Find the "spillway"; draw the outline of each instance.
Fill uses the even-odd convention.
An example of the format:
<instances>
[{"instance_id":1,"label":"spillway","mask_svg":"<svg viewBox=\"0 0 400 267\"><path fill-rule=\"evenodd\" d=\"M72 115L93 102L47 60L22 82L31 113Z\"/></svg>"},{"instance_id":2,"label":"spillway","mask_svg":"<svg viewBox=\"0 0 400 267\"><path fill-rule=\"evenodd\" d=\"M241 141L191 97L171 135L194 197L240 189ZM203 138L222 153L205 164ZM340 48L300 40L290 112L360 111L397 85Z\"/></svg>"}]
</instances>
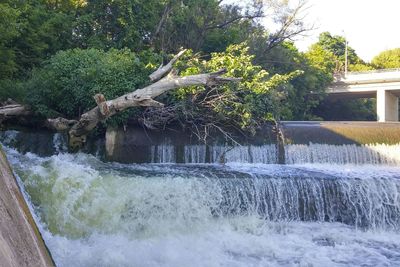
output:
<instances>
[{"instance_id":1,"label":"spillway","mask_svg":"<svg viewBox=\"0 0 400 267\"><path fill-rule=\"evenodd\" d=\"M205 145L193 144L178 147L168 142L149 147L150 163L130 164L106 162L97 156L84 153L68 154L62 136L49 137L52 152L47 155L23 150L14 131L2 135L4 148L34 211L43 236L57 265L62 266L400 266L400 186L399 145L371 144L367 145L285 144L285 165L277 164L277 149L274 144L237 146L233 147L216 144Z\"/></svg>"}]
</instances>

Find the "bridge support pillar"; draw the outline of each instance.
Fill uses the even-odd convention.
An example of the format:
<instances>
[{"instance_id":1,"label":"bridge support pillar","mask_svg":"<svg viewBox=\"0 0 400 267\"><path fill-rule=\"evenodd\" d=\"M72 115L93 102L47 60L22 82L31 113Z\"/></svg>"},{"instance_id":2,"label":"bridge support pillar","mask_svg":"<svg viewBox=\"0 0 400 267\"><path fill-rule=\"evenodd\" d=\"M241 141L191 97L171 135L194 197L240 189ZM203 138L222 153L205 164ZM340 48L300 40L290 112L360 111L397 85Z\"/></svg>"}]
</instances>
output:
<instances>
[{"instance_id":1,"label":"bridge support pillar","mask_svg":"<svg viewBox=\"0 0 400 267\"><path fill-rule=\"evenodd\" d=\"M399 121L399 102L398 97L393 94L389 91L385 90L377 90L377 104L376 102L377 110L377 119L379 122L398 121Z\"/></svg>"}]
</instances>

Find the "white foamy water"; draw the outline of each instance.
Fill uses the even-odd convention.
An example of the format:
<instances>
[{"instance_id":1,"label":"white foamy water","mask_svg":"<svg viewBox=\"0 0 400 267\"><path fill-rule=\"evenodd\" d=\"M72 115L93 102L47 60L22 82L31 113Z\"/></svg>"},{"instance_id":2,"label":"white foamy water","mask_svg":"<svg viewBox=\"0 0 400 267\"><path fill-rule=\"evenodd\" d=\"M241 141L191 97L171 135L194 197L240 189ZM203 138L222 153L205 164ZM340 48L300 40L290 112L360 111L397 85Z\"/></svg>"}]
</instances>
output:
<instances>
[{"instance_id":1,"label":"white foamy water","mask_svg":"<svg viewBox=\"0 0 400 267\"><path fill-rule=\"evenodd\" d=\"M176 267L193 266L215 267L222 266L332 266L400 266L400 237L399 233L377 232L361 232L342 224L328 223L305 223L301 222L281 223L270 223L262 221L256 218L245 217L236 220L224 221L207 225L211 229L206 229L200 233L168 235L145 239L130 239L123 235L104 235L94 234L86 239L71 240L64 237L50 235L45 237L59 266L147 266L151 267L166 266Z\"/></svg>"},{"instance_id":2,"label":"white foamy water","mask_svg":"<svg viewBox=\"0 0 400 267\"><path fill-rule=\"evenodd\" d=\"M258 163L273 164L277 163L276 145L270 145L256 146L250 145L229 147L231 146L211 145L187 145L183 146L183 163L217 163L230 162L253 163ZM176 147L169 144L162 144L162 145L151 146L151 163L176 163Z\"/></svg>"},{"instance_id":3,"label":"white foamy water","mask_svg":"<svg viewBox=\"0 0 400 267\"><path fill-rule=\"evenodd\" d=\"M321 163L336 164L373 164L396 165L400 165L400 144L394 145L379 144L359 145L339 145L317 144L310 144L308 145L285 145L285 156L287 164Z\"/></svg>"},{"instance_id":4,"label":"white foamy water","mask_svg":"<svg viewBox=\"0 0 400 267\"><path fill-rule=\"evenodd\" d=\"M206 163L218 164L222 163L263 164L274 164L278 163L278 158L282 158L278 153L276 144L231 146L218 145L214 144L206 145L188 145L176 146L165 140L165 143L156 145L150 147L150 153L148 161L152 163L178 163L176 162L201 164ZM319 144L288 144L284 146L284 155L285 163L294 165L303 164L359 165L377 165L396 166L400 165L400 144L391 145L381 144L368 144L364 145L348 144L341 145ZM52 135L43 133L26 133L14 131L0 132L0 140L5 145L16 148L20 151L28 152L34 152L40 155L45 155L61 153L67 151L67 143L66 136L56 133ZM101 156L100 150L101 144L101 140L94 146L98 149L89 151L96 151L96 155ZM124 161L129 162L129 155L125 156Z\"/></svg>"},{"instance_id":5,"label":"white foamy water","mask_svg":"<svg viewBox=\"0 0 400 267\"><path fill-rule=\"evenodd\" d=\"M286 164L305 164L310 163L344 165L342 164L371 165L391 165L395 166L400 164L400 144L394 145L378 144L358 145L354 144L350 145L311 144L306 145L304 144L290 144L284 146L285 160ZM183 146L183 162L188 163L253 163L276 164L278 157L276 146L275 144L261 146L247 145L240 146L202 145L187 145ZM151 163L177 163L177 147L170 144L162 144L151 147Z\"/></svg>"},{"instance_id":6,"label":"white foamy water","mask_svg":"<svg viewBox=\"0 0 400 267\"><path fill-rule=\"evenodd\" d=\"M66 136L60 133L54 133L53 138L53 146L55 150L56 154L68 151Z\"/></svg>"},{"instance_id":7,"label":"white foamy water","mask_svg":"<svg viewBox=\"0 0 400 267\"><path fill-rule=\"evenodd\" d=\"M12 149L6 149L8 157L23 184L37 215L44 238L58 266L262 266L400 266L400 167L374 165L362 166L349 164L334 166L330 164L277 165L230 163L226 166L212 165L156 165L152 164L132 165L104 163L92 156L84 154L60 154L49 157L39 157L30 153L23 155Z\"/></svg>"}]
</instances>

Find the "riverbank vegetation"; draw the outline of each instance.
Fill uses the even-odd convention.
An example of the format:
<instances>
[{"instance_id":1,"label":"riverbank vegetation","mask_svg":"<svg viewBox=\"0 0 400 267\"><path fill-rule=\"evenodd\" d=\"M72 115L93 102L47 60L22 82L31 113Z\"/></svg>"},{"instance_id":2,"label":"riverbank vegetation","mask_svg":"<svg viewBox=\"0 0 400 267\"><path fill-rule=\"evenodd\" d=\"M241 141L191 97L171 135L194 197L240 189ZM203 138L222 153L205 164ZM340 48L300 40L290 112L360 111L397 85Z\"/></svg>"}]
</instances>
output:
<instances>
[{"instance_id":1,"label":"riverbank vegetation","mask_svg":"<svg viewBox=\"0 0 400 267\"><path fill-rule=\"evenodd\" d=\"M178 77L217 72L224 68L224 77L241 78L239 82L220 83L184 87L162 94L156 99L165 106L134 107L102 120L101 126L114 125L140 124L151 129L160 129L171 126L195 129L199 136L215 129L226 133L233 129L253 134L259 126L267 121L290 120L331 119L354 109L360 110L356 119L373 119L374 102L370 100L358 100L346 103L329 103L324 100L324 92L334 75L344 70L345 38L322 32L318 41L305 52L299 52L292 40L310 28L302 22L302 15L307 3L302 0L293 5L280 1L261 1L251 0L245 5L232 1L203 0L150 0L144 1L122 0L113 1L101 0L40 0L18 1L7 0L0 3L0 94L0 102L9 103L11 99L29 108L36 118L66 118L71 124L99 104L92 99L100 93L105 99L110 100L151 84L149 75L183 49L188 49L175 63L171 74ZM351 47L348 47L349 71L368 70L386 65L378 58L370 64L363 62ZM275 22L274 28L266 24L265 17Z\"/></svg>"}]
</instances>

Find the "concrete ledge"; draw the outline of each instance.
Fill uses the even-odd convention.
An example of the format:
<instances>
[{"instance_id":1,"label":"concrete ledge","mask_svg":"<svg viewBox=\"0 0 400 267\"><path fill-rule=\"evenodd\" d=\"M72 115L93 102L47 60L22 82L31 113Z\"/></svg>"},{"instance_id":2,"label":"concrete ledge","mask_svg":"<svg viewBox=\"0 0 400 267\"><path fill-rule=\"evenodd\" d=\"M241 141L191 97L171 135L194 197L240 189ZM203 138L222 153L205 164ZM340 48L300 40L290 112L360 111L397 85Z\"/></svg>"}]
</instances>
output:
<instances>
[{"instance_id":1,"label":"concrete ledge","mask_svg":"<svg viewBox=\"0 0 400 267\"><path fill-rule=\"evenodd\" d=\"M291 144L308 144L310 143L329 144L339 145L344 144L385 144L392 145L400 143L400 122L386 122L382 123L378 122L341 121L309 121L305 122L297 121L288 121L284 122L281 122L282 130L284 134L286 143Z\"/></svg>"},{"instance_id":2,"label":"concrete ledge","mask_svg":"<svg viewBox=\"0 0 400 267\"><path fill-rule=\"evenodd\" d=\"M17 183L10 166L3 151L0 148L0 267L20 267L27 266L31 267L54 266L54 264L31 214Z\"/></svg>"}]
</instances>

